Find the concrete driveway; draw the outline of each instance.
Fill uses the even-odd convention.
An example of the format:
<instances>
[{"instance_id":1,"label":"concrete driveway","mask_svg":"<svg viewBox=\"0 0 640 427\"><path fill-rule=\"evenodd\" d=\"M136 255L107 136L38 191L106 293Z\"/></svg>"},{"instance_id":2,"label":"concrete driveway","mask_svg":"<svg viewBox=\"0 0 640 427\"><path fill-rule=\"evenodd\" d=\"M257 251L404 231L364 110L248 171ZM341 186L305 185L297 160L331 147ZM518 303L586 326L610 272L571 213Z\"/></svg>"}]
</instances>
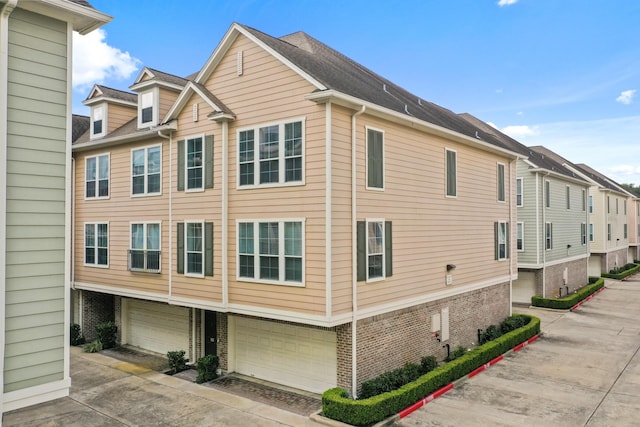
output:
<instances>
[{"instance_id":1,"label":"concrete driveway","mask_svg":"<svg viewBox=\"0 0 640 427\"><path fill-rule=\"evenodd\" d=\"M542 319L543 337L521 351L512 354L483 373L458 385L451 391L398 422L396 426L590 426L640 426L640 321L640 274L624 282L607 281L606 289L574 312L559 313L535 309L513 309L518 312L530 313Z\"/></svg>"},{"instance_id":2,"label":"concrete driveway","mask_svg":"<svg viewBox=\"0 0 640 427\"><path fill-rule=\"evenodd\" d=\"M319 426L307 417L235 395L153 371L147 368L99 354L82 353L80 348L72 348L71 362L72 386L69 397L3 414L2 426L46 426L50 427L125 426L265 426Z\"/></svg>"}]
</instances>

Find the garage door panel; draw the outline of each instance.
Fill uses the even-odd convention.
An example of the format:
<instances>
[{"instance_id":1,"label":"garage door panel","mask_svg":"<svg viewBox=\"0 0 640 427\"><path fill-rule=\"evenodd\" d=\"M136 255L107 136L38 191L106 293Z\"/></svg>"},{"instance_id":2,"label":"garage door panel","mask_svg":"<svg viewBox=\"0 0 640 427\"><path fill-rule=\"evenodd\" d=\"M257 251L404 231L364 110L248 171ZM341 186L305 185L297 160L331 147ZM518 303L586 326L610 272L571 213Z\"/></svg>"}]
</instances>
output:
<instances>
[{"instance_id":1,"label":"garage door panel","mask_svg":"<svg viewBox=\"0 0 640 427\"><path fill-rule=\"evenodd\" d=\"M336 334L332 331L327 331L280 323L244 318L238 318L236 322L236 371L243 374L318 393L336 385L337 358L336 351Z\"/></svg>"},{"instance_id":2,"label":"garage door panel","mask_svg":"<svg viewBox=\"0 0 640 427\"><path fill-rule=\"evenodd\" d=\"M163 354L169 351L180 350L189 351L189 309L184 307L178 307L143 301L133 300L127 300L127 343L145 349Z\"/></svg>"}]
</instances>

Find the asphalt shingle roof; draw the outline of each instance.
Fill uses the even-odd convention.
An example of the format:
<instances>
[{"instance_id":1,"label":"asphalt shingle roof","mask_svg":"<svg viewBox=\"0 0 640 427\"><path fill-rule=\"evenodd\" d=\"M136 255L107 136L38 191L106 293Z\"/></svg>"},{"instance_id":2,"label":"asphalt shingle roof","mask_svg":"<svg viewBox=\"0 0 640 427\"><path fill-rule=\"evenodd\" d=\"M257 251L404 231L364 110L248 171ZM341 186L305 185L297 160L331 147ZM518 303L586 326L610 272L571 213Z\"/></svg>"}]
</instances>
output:
<instances>
[{"instance_id":1,"label":"asphalt shingle roof","mask_svg":"<svg viewBox=\"0 0 640 427\"><path fill-rule=\"evenodd\" d=\"M90 117L86 116L73 114L72 117L72 143L75 143L85 132L86 134L90 127Z\"/></svg>"},{"instance_id":2,"label":"asphalt shingle roof","mask_svg":"<svg viewBox=\"0 0 640 427\"><path fill-rule=\"evenodd\" d=\"M171 74L163 72L159 70L146 67L149 70L154 74L156 80L165 82L182 86L185 86L189 79L184 78Z\"/></svg>"},{"instance_id":3,"label":"asphalt shingle roof","mask_svg":"<svg viewBox=\"0 0 640 427\"><path fill-rule=\"evenodd\" d=\"M130 102L137 103L137 94L107 87L102 85L95 85L102 92L104 97Z\"/></svg>"}]
</instances>

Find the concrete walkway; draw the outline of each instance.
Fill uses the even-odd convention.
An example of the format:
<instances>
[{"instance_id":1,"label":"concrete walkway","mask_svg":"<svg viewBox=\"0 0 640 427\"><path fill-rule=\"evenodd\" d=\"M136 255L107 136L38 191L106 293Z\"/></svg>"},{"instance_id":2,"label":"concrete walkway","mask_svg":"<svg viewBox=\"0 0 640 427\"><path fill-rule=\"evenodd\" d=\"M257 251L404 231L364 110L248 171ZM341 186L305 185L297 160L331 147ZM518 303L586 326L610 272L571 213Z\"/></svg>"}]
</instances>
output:
<instances>
[{"instance_id":1,"label":"concrete walkway","mask_svg":"<svg viewBox=\"0 0 640 427\"><path fill-rule=\"evenodd\" d=\"M534 343L511 355L481 374L458 385L451 391L398 422L396 426L543 426L547 427L588 426L639 426L640 407L640 274L625 281L607 281L605 290L573 312L561 313L538 309L514 308L514 312L529 313L541 318L543 336Z\"/></svg>"},{"instance_id":2,"label":"concrete walkway","mask_svg":"<svg viewBox=\"0 0 640 427\"><path fill-rule=\"evenodd\" d=\"M62 426L66 427L109 426L265 426L306 426L311 427L320 425L306 417L268 405L160 373L141 366L122 361L100 354L83 353L80 348L71 347L72 388L69 397L7 413L3 416L2 425L6 427L15 426Z\"/></svg>"}]
</instances>

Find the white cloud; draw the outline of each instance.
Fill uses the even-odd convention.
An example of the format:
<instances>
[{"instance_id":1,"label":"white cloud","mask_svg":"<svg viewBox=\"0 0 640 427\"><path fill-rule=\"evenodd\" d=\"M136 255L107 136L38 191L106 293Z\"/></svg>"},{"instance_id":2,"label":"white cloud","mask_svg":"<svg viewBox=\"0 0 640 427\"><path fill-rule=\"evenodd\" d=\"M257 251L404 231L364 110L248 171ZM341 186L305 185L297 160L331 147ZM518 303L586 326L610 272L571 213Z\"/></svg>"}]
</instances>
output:
<instances>
[{"instance_id":1,"label":"white cloud","mask_svg":"<svg viewBox=\"0 0 640 427\"><path fill-rule=\"evenodd\" d=\"M631 89L633 90L628 90L621 92L621 93L616 99L616 101L622 104L627 105L631 104L635 95L636 91L635 89Z\"/></svg>"},{"instance_id":2,"label":"white cloud","mask_svg":"<svg viewBox=\"0 0 640 427\"><path fill-rule=\"evenodd\" d=\"M539 134L539 130L536 126L516 125L511 125L513 126L508 126L500 130L506 134L517 140L521 138L530 136L534 136Z\"/></svg>"},{"instance_id":3,"label":"white cloud","mask_svg":"<svg viewBox=\"0 0 640 427\"><path fill-rule=\"evenodd\" d=\"M106 33L102 28L83 36L73 32L73 85L75 89L87 88L96 83L102 83L108 79L128 79L138 68L140 61L129 54L107 44L106 40Z\"/></svg>"},{"instance_id":4,"label":"white cloud","mask_svg":"<svg viewBox=\"0 0 640 427\"><path fill-rule=\"evenodd\" d=\"M518 2L518 0L499 0L497 4L502 7L512 5Z\"/></svg>"}]
</instances>

